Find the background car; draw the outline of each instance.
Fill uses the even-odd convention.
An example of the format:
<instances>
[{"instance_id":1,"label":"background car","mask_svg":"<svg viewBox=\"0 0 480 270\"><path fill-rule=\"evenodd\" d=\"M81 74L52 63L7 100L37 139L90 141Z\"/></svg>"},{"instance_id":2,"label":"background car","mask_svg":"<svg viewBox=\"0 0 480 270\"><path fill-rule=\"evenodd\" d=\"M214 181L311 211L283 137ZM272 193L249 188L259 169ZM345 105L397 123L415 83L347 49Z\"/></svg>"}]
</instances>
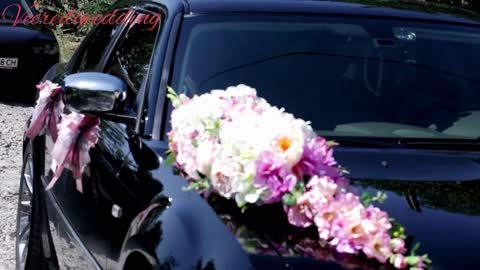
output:
<instances>
[{"instance_id":1,"label":"background car","mask_svg":"<svg viewBox=\"0 0 480 270\"><path fill-rule=\"evenodd\" d=\"M29 0L1 0L0 5L0 79L2 83L2 91L0 95L0 100L13 99L26 102L33 104L36 93L35 86L50 67L59 61L59 49L57 41L52 31L45 24L24 24L24 20L19 20L14 27L15 18L20 18L26 15L33 16L38 12ZM21 9L17 8L20 4Z\"/></svg>"},{"instance_id":2,"label":"background car","mask_svg":"<svg viewBox=\"0 0 480 270\"><path fill-rule=\"evenodd\" d=\"M480 188L480 81L480 27L479 13L425 2L369 1L354 3L319 1L168 0L149 2L120 1L113 8L119 8L119 16L133 9L143 13L160 13L163 21L151 32L148 25L100 25L91 32L68 64L58 64L51 68L44 78L63 84L66 109L93 114L102 119L99 143L90 151L91 161L83 176L83 193L78 192L71 174L65 171L52 190L45 192L44 188L53 175L50 169L53 142L50 135L24 141L24 161L18 215L17 266L21 269L336 269L355 267L375 270L384 267L360 257L339 256L327 248L313 249L315 254L304 252L317 243L308 231L298 231L281 218L284 210L277 205L248 208L244 214L232 202L214 196L204 199L194 192L183 191L188 182L160 162L167 157L170 105L166 96L167 85L190 96L243 83L256 88L260 96L303 119L311 120L317 133L341 143L335 152L336 159L349 170L353 184L360 191L385 191L389 198L381 207L403 224L410 234L406 243L422 242L421 253L428 253L435 269L476 269L480 238L480 203L477 195ZM109 97L113 111L102 112L96 96L100 90ZM120 95L107 89L119 89L127 94L124 102ZM100 85L108 85L105 89L95 89ZM82 105L88 103L88 113Z\"/></svg>"}]
</instances>

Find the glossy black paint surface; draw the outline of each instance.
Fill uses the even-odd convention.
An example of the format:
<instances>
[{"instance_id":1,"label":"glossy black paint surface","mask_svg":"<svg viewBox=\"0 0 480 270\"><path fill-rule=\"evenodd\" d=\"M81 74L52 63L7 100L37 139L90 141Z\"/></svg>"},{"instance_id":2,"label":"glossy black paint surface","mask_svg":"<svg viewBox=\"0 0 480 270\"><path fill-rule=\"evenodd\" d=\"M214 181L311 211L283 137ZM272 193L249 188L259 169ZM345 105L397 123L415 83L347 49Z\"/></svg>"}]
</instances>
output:
<instances>
[{"instance_id":1,"label":"glossy black paint surface","mask_svg":"<svg viewBox=\"0 0 480 270\"><path fill-rule=\"evenodd\" d=\"M364 269L378 269L383 267L361 258L342 257L325 249L325 260L314 260L303 256L296 247L298 243L311 239L309 233L300 233L287 223L278 205L250 208L243 214L229 202L215 196L204 198L194 192L183 191L185 180L163 165L167 143L160 140L166 117L165 102L165 89L171 73L170 63L182 17L191 13L247 11L278 12L285 13L290 11L344 14L352 12L356 14L401 17L406 20L419 19L446 20L450 23L474 23L464 19L424 13L375 8L368 9L355 5L293 1L192 1L188 2L164 1L160 8L166 11L165 21L153 56L144 103L145 114L140 114L136 124L126 124L102 119L99 143L90 151L91 161L83 176L84 194L77 193L71 174L65 172L52 191L47 192L52 236L54 240L60 268L83 269L123 269L146 262L155 269L343 269L347 262ZM335 153L338 162L348 169L354 184L359 190L385 190L390 197L382 207L406 227L413 240L422 242L421 252L428 252L434 263L434 269L475 269L480 234L475 233L480 224L480 203L477 195L480 190L480 152L476 150L423 150L413 146L396 146L385 148L370 145L353 147L339 147ZM34 146L45 150L44 185L51 177L49 154L53 145L51 139L47 137L44 142L39 142ZM70 65L55 65L44 78L60 82L72 70ZM287 234L297 240L289 244L287 249L280 248ZM117 6L137 5L137 1L124 1ZM121 214L112 214L112 206L121 207Z\"/></svg>"},{"instance_id":2,"label":"glossy black paint surface","mask_svg":"<svg viewBox=\"0 0 480 270\"><path fill-rule=\"evenodd\" d=\"M0 57L13 58L18 58L18 67L14 69L4 69L0 68L0 81L2 81L3 89L0 95L3 97L19 99L33 103L36 92L35 86L50 67L59 61L59 51L52 54L48 53L36 52L37 48L47 45L52 46L57 46L58 50L58 44L55 37L50 29L44 25L40 24L37 25L25 24L20 20L15 27L12 20L2 20L2 13L5 10L0 10ZM19 0L18 3L22 2L25 7L30 6L29 1Z\"/></svg>"}]
</instances>

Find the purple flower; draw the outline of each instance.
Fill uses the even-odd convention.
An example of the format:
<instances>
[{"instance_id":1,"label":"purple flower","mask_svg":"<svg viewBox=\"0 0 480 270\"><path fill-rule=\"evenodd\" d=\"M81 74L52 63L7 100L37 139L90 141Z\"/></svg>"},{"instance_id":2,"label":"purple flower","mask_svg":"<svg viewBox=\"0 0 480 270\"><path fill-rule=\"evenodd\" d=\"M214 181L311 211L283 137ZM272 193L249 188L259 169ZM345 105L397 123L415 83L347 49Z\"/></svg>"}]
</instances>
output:
<instances>
[{"instance_id":1,"label":"purple flower","mask_svg":"<svg viewBox=\"0 0 480 270\"><path fill-rule=\"evenodd\" d=\"M264 186L268 188L268 192L264 201L267 203L271 203L279 201L284 194L292 190L297 182L297 177L288 170L284 165L284 160L275 156L270 152L262 152L259 156L255 163L256 169L256 175L254 181L254 185Z\"/></svg>"},{"instance_id":2,"label":"purple flower","mask_svg":"<svg viewBox=\"0 0 480 270\"><path fill-rule=\"evenodd\" d=\"M301 159L295 167L295 171L300 175L308 175L329 176L334 179L340 178L341 174L340 170L334 166L337 164L333 156L333 149L328 146L327 141L323 138L318 136L313 139L307 141L304 145L304 150L303 155Z\"/></svg>"}]
</instances>

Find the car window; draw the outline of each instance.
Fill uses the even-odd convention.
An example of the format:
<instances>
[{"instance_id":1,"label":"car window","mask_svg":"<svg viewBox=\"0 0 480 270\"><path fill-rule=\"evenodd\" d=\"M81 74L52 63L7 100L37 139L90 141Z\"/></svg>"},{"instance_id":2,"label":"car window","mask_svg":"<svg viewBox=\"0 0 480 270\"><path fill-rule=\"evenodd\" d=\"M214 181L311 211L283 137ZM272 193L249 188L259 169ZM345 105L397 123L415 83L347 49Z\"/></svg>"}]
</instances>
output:
<instances>
[{"instance_id":1,"label":"car window","mask_svg":"<svg viewBox=\"0 0 480 270\"><path fill-rule=\"evenodd\" d=\"M281 107L298 117L312 121L314 129L322 136L409 138L455 138L474 139L480 136L480 126L473 124L480 122L480 69L477 68L480 48L480 32L478 28L423 22L361 18L274 16L205 16L186 17L183 22L173 69L172 86L179 92L190 96L202 94L212 89L224 89L230 85L245 84L257 89L259 96L267 99L271 104Z\"/></svg>"},{"instance_id":2,"label":"car window","mask_svg":"<svg viewBox=\"0 0 480 270\"><path fill-rule=\"evenodd\" d=\"M113 51L105 67L104 72L118 77L124 80L127 86L127 101L125 106L125 110L132 113L136 112L137 99L139 91L141 90L144 79L150 66L150 61L153 51L157 34L158 33L159 25L158 25L152 30L150 25L140 24L134 24L131 27L123 38L119 45Z\"/></svg>"},{"instance_id":3,"label":"car window","mask_svg":"<svg viewBox=\"0 0 480 270\"><path fill-rule=\"evenodd\" d=\"M97 28L93 30L93 34L89 38L86 45L82 50L82 51L75 68L76 72L83 72L94 71L97 67L97 66L101 61L112 39L115 35L121 28L122 24L100 24ZM117 17L118 16L127 12L117 13Z\"/></svg>"}]
</instances>

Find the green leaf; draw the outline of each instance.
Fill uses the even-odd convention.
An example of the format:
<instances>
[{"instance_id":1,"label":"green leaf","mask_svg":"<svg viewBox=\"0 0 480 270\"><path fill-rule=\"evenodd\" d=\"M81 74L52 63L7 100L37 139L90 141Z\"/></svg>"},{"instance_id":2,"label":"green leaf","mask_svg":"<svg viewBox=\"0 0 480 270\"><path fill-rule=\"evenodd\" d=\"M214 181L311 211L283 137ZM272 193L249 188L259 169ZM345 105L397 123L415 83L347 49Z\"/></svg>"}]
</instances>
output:
<instances>
[{"instance_id":1,"label":"green leaf","mask_svg":"<svg viewBox=\"0 0 480 270\"><path fill-rule=\"evenodd\" d=\"M384 203L385 201L388 197L386 193L379 191L378 191L375 197L371 198L374 200L372 201L378 201L380 203Z\"/></svg>"},{"instance_id":2,"label":"green leaf","mask_svg":"<svg viewBox=\"0 0 480 270\"><path fill-rule=\"evenodd\" d=\"M172 166L175 163L176 159L176 153L174 152L170 152L167 157L165 161L165 165L168 167Z\"/></svg>"},{"instance_id":3,"label":"green leaf","mask_svg":"<svg viewBox=\"0 0 480 270\"><path fill-rule=\"evenodd\" d=\"M326 142L329 147L334 147L340 145L338 143L332 140Z\"/></svg>"},{"instance_id":4,"label":"green leaf","mask_svg":"<svg viewBox=\"0 0 480 270\"><path fill-rule=\"evenodd\" d=\"M167 87L167 92L172 95L177 96L177 93L176 92L172 87L168 86Z\"/></svg>"},{"instance_id":5,"label":"green leaf","mask_svg":"<svg viewBox=\"0 0 480 270\"><path fill-rule=\"evenodd\" d=\"M373 201L373 196L368 192L363 192L360 197L360 200L362 204L366 207L368 207Z\"/></svg>"},{"instance_id":6,"label":"green leaf","mask_svg":"<svg viewBox=\"0 0 480 270\"><path fill-rule=\"evenodd\" d=\"M409 256L405 257L405 260L408 265L416 265L420 260L421 259L417 256Z\"/></svg>"},{"instance_id":7,"label":"green leaf","mask_svg":"<svg viewBox=\"0 0 480 270\"><path fill-rule=\"evenodd\" d=\"M201 172L197 171L197 173L201 179L207 179L206 175L202 174Z\"/></svg>"},{"instance_id":8,"label":"green leaf","mask_svg":"<svg viewBox=\"0 0 480 270\"><path fill-rule=\"evenodd\" d=\"M305 183L303 182L298 182L294 188L295 192L302 193L302 195L305 191Z\"/></svg>"},{"instance_id":9,"label":"green leaf","mask_svg":"<svg viewBox=\"0 0 480 270\"><path fill-rule=\"evenodd\" d=\"M411 255L415 255L420 246L420 243L418 242L416 242L412 248L410 252Z\"/></svg>"},{"instance_id":10,"label":"green leaf","mask_svg":"<svg viewBox=\"0 0 480 270\"><path fill-rule=\"evenodd\" d=\"M288 206L292 206L296 204L296 200L294 195L290 193L287 193L283 195L282 200L284 204Z\"/></svg>"},{"instance_id":11,"label":"green leaf","mask_svg":"<svg viewBox=\"0 0 480 270\"><path fill-rule=\"evenodd\" d=\"M190 183L186 189L187 190L196 190L196 191L200 190L209 189L210 188L210 184L208 180L207 179L203 179L198 181L192 182Z\"/></svg>"},{"instance_id":12,"label":"green leaf","mask_svg":"<svg viewBox=\"0 0 480 270\"><path fill-rule=\"evenodd\" d=\"M427 264L431 264L432 262L430 258L429 259L428 254L426 254L422 256L423 261Z\"/></svg>"},{"instance_id":13,"label":"green leaf","mask_svg":"<svg viewBox=\"0 0 480 270\"><path fill-rule=\"evenodd\" d=\"M216 137L219 135L220 127L220 121L215 121L211 119L208 119L208 120L204 122L205 127L205 131L206 129L212 137Z\"/></svg>"},{"instance_id":14,"label":"green leaf","mask_svg":"<svg viewBox=\"0 0 480 270\"><path fill-rule=\"evenodd\" d=\"M390 235L395 238L400 238L404 239L406 238L405 234L405 230L403 226L402 225L398 223L393 220L390 222L392 223L392 227L389 231Z\"/></svg>"},{"instance_id":15,"label":"green leaf","mask_svg":"<svg viewBox=\"0 0 480 270\"><path fill-rule=\"evenodd\" d=\"M195 137L192 141L192 145L196 148L198 147L198 141Z\"/></svg>"}]
</instances>

